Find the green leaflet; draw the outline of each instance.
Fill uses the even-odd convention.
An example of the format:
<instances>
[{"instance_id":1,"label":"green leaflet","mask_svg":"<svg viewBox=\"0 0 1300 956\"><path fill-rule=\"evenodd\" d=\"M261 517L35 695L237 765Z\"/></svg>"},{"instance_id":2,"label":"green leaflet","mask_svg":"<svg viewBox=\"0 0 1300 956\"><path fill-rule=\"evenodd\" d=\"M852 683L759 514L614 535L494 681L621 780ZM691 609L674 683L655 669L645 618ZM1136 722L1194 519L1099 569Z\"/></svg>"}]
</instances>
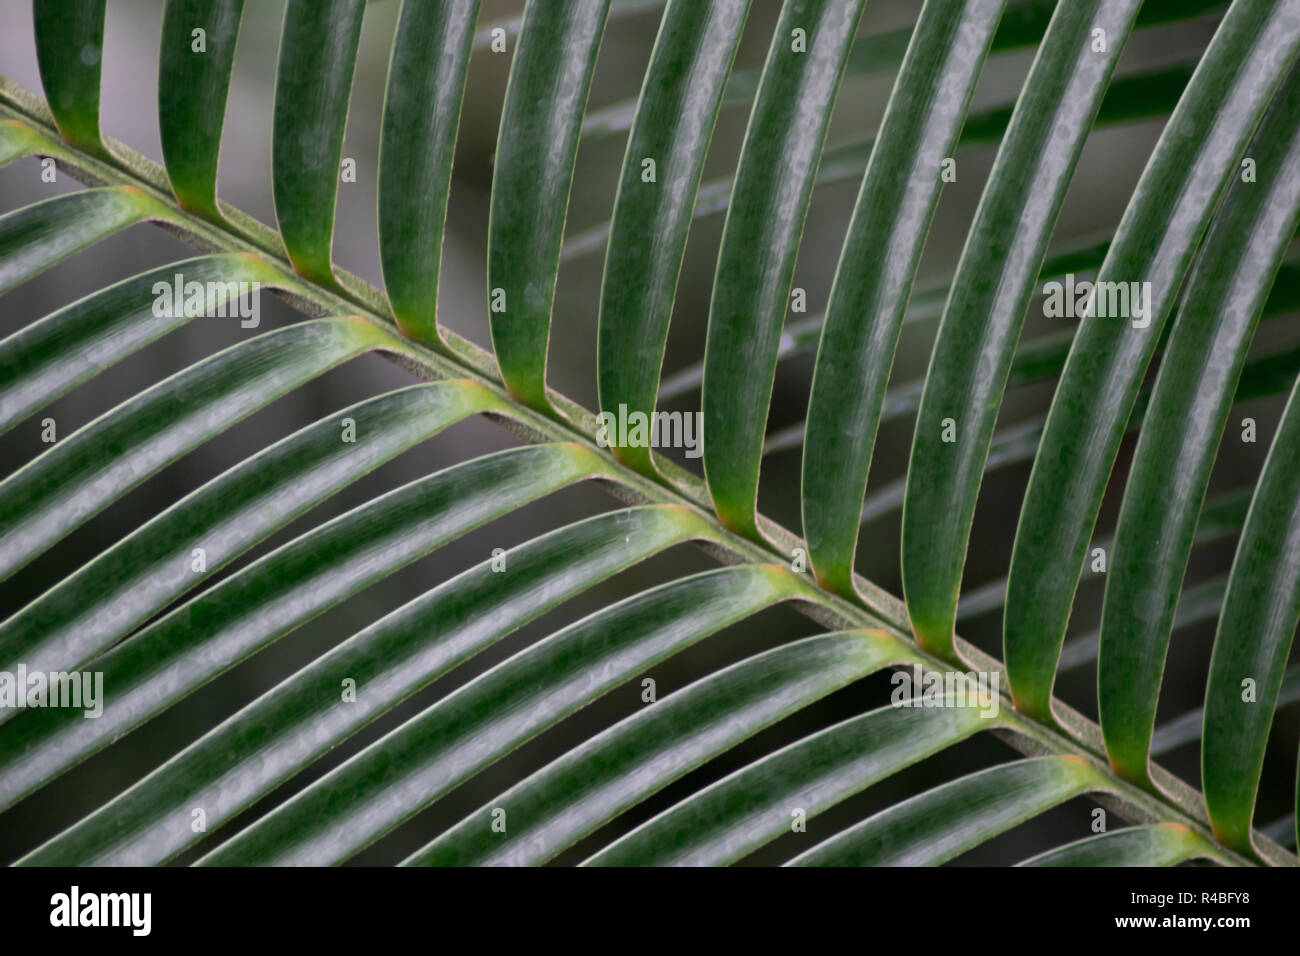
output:
<instances>
[{"instance_id":1,"label":"green leaflet","mask_svg":"<svg viewBox=\"0 0 1300 956\"><path fill-rule=\"evenodd\" d=\"M1114 78L1106 91L1093 128L1115 123L1165 115L1175 106L1197 62L1193 59L1176 65ZM1075 242L1044 262L1037 284L1072 273L1092 272L1102 263L1110 240ZM870 139L826 150L816 181L820 186L859 174L865 167L874 141ZM961 131L958 147L969 146L998 143L1009 124L1014 104L970 113ZM786 325L778 353L778 362L814 351L818 344L823 316ZM950 292L950 285L942 283L912 293L903 322L939 318ZM704 365L696 362L664 378L659 389L660 401L681 395L700 385ZM706 184L699 192L706 197L695 205L696 217L723 210L729 197L730 180ZM604 246L607 226L576 235L566 246L565 255L578 255ZM764 453L782 448L797 447L803 436L802 425L769 435ZM1296 302L1297 283L1293 266L1284 283L1280 275L1272 294L1285 293L1288 302ZM881 420L888 416L891 409L888 392ZM1015 384L1015 365L1009 384Z\"/></svg>"},{"instance_id":2,"label":"green leaflet","mask_svg":"<svg viewBox=\"0 0 1300 956\"><path fill-rule=\"evenodd\" d=\"M1221 609L1227 581L1226 576L1218 576L1200 584L1185 588L1179 599L1178 609L1171 626L1176 630L1199 622L1216 619ZM1087 634L1073 639L1065 643L1057 669L1059 673L1096 661L1100 645L1100 632L1095 630ZM1172 745L1157 742L1160 734L1159 730L1152 740L1152 753L1158 753ZM1192 739L1199 735L1199 718L1196 723L1197 729Z\"/></svg>"},{"instance_id":3,"label":"green leaflet","mask_svg":"<svg viewBox=\"0 0 1300 956\"><path fill-rule=\"evenodd\" d=\"M1220 540L1238 533L1244 522L1253 488L1243 488L1208 498L1203 506L1193 543L1197 545ZM1196 620L1217 615L1226 578L1217 583L1217 590L1211 595L1208 584L1190 588L1185 592L1175 619L1175 628ZM958 620L984 613L1003 606L1006 592L1006 579L1000 579L967 592L959 605ZM1065 670L1095 659L1099 635L1095 632L1065 643L1058 669ZM1094 543L1109 553L1114 543L1109 538L1101 538ZM1094 573L1089 565L1084 568L1081 578L1086 578ZM1182 609L1185 605L1196 614L1188 616Z\"/></svg>"},{"instance_id":4,"label":"green leaflet","mask_svg":"<svg viewBox=\"0 0 1300 956\"><path fill-rule=\"evenodd\" d=\"M1056 0L1011 0L991 43L991 52L1000 53L1035 45L1039 42L1058 4ZM900 64L913 32L911 26L897 30L856 37L850 50L846 71L847 77L889 72ZM1146 27L1193 18L1222 10L1228 5L1224 0L1146 0L1138 14L1137 27ZM630 127L636 104L626 100L590 114L583 126L584 139L597 139L622 133ZM761 68L748 67L735 71L726 87L723 106L739 106L751 101L759 85Z\"/></svg>"},{"instance_id":5,"label":"green leaflet","mask_svg":"<svg viewBox=\"0 0 1300 956\"><path fill-rule=\"evenodd\" d=\"M1086 838L1043 853L1022 862L1018 866L1069 866L1074 867L1171 866L1203 856L1214 856L1211 847L1191 829L1181 824L1166 823L1127 828Z\"/></svg>"},{"instance_id":6,"label":"green leaflet","mask_svg":"<svg viewBox=\"0 0 1300 956\"><path fill-rule=\"evenodd\" d=\"M494 42L505 41L507 52L513 48L510 44L518 37L522 24L522 16L512 16L489 22L477 30L473 39L472 48L474 52L491 49ZM645 13L656 10L664 6L665 0L612 0L608 19L613 20Z\"/></svg>"},{"instance_id":7,"label":"green leaflet","mask_svg":"<svg viewBox=\"0 0 1300 956\"><path fill-rule=\"evenodd\" d=\"M1294 59L1300 37L1300 8L1290 4L1232 4L1165 130L1128 206L1098 278L1099 283L1149 282L1151 293L1136 327L1129 317L1114 317L1111 303L1082 319L1052 404L1019 519L1009 575L1003 654L1016 706L1040 720L1051 719L1037 690L1044 684L1040 664L1060 646L1081 567L1111 469L1142 378L1182 279L1215 207L1274 92Z\"/></svg>"},{"instance_id":8,"label":"green leaflet","mask_svg":"<svg viewBox=\"0 0 1300 956\"><path fill-rule=\"evenodd\" d=\"M58 649L59 654L82 659L108 647L266 537L377 466L467 416L486 411L506 412L499 401L482 387L466 382L444 382L413 386L347 407L246 459L177 502L0 624L0 641L18 646ZM201 549L206 570L197 574L192 566L195 549ZM345 443L340 440L345 428L351 428L356 441Z\"/></svg>"},{"instance_id":9,"label":"green leaflet","mask_svg":"<svg viewBox=\"0 0 1300 956\"><path fill-rule=\"evenodd\" d=\"M378 191L380 255L387 295L398 326L406 336L429 346L442 344L437 328L437 290L448 196L458 127L479 0L451 0L445 3L404 2L394 42L385 93L379 162Z\"/></svg>"},{"instance_id":10,"label":"green leaflet","mask_svg":"<svg viewBox=\"0 0 1300 956\"><path fill-rule=\"evenodd\" d=\"M729 529L752 538L760 538L756 520L758 473L782 325L786 311L797 251L835 96L843 73L848 47L862 10L863 0L787 0L769 49L762 82L747 129L723 233L710 306L703 381L704 471L718 517Z\"/></svg>"},{"instance_id":11,"label":"green leaflet","mask_svg":"<svg viewBox=\"0 0 1300 956\"><path fill-rule=\"evenodd\" d=\"M330 288L337 288L331 261L335 209L345 127L365 0L289 0L285 15L276 80L272 154L274 209L287 256L297 271L307 278Z\"/></svg>"},{"instance_id":12,"label":"green leaflet","mask_svg":"<svg viewBox=\"0 0 1300 956\"><path fill-rule=\"evenodd\" d=\"M1158 757L1184 745L1201 740L1204 720L1204 708L1198 708L1186 712L1158 727L1152 736L1151 745L1151 756ZM1284 671L1277 693L1272 702L1274 716L1282 709L1300 701L1300 666L1295 666ZM1210 614L1205 615L1204 619L1213 619L1217 617L1226 587L1226 578L1213 581L1219 598ZM1189 588L1187 594L1191 597L1197 588ZM1187 602L1181 601L1180 610Z\"/></svg>"},{"instance_id":13,"label":"green leaflet","mask_svg":"<svg viewBox=\"0 0 1300 956\"><path fill-rule=\"evenodd\" d=\"M1253 359L1245 364L1231 402L1243 402L1259 396L1276 394L1289 388L1300 371L1300 350L1290 349L1280 354ZM988 473L1009 465L1031 460L1040 445L1044 422L1044 417L1036 416L1026 421L1009 427L994 434L982 472ZM906 484L905 478L886 485L866 496L859 521L866 523L882 515L896 511L904 504ZM1127 431L1135 431L1144 418L1149 393L1144 389L1139 396L1130 420L1133 426ZM906 396L899 396L898 404L903 406Z\"/></svg>"},{"instance_id":14,"label":"green leaflet","mask_svg":"<svg viewBox=\"0 0 1300 956\"><path fill-rule=\"evenodd\" d=\"M61 134L70 144L96 157L108 156L99 128L101 66L105 12L105 0L33 0L32 6L38 65L50 110Z\"/></svg>"},{"instance_id":15,"label":"green leaflet","mask_svg":"<svg viewBox=\"0 0 1300 956\"><path fill-rule=\"evenodd\" d=\"M171 211L136 186L118 186L85 190L53 197L24 207L0 218L0 294L18 286L78 252L131 225L148 220L173 222Z\"/></svg>"},{"instance_id":16,"label":"green leaflet","mask_svg":"<svg viewBox=\"0 0 1300 956\"><path fill-rule=\"evenodd\" d=\"M1073 338L1073 330L1063 330L1020 342L1013 357L1006 385L1013 388L1057 377L1064 366ZM1067 272L1079 273L1093 270L1102 262L1108 243L1085 245L1049 258L1040 271L1037 285L1063 280ZM1295 263L1283 263L1271 288L1262 315L1263 319L1282 316L1300 306L1300 267ZM886 391L880 416L882 422L917 412L925 380L919 378L893 386ZM778 361L805 354L816 349L821 323L821 316L786 327L782 337ZM948 286L936 286L913 295L903 321L910 322L939 318L949 291ZM805 423L798 423L769 433L764 443L763 456L803 447ZM699 385L702 368L698 363L666 378L660 390L661 401L684 394ZM1288 389L1292 381L1288 379L1270 387L1275 391Z\"/></svg>"},{"instance_id":17,"label":"green leaflet","mask_svg":"<svg viewBox=\"0 0 1300 956\"><path fill-rule=\"evenodd\" d=\"M842 595L854 595L853 566L859 522L854 520L860 510L889 374L914 276L942 187L944 166L950 158L1003 7L1002 0L927 0L916 26L867 167L837 267L821 335L809 401L802 474L801 512L810 561L819 582Z\"/></svg>"},{"instance_id":18,"label":"green leaflet","mask_svg":"<svg viewBox=\"0 0 1300 956\"><path fill-rule=\"evenodd\" d=\"M1116 78L1108 90L1096 118L1095 126L1100 127L1168 114L1176 104L1198 60L1188 61ZM875 140L868 136L831 146L825 150L814 181L819 186L859 178L866 167ZM999 143L1010 121L1014 104L1005 104L969 113L958 141L958 153L967 148ZM730 176L704 182L698 191L693 214L697 218L725 211L730 203L733 180ZM571 236L564 245L562 258L566 260L593 253L604 248L609 234L609 224L605 223Z\"/></svg>"},{"instance_id":19,"label":"green leaflet","mask_svg":"<svg viewBox=\"0 0 1300 956\"><path fill-rule=\"evenodd\" d=\"M1048 258L1040 272L1039 283L1061 277L1067 272L1087 272L1101 265L1109 240L1071 243L1066 249ZM786 325L778 353L778 361L815 352L820 340L820 331L824 316L818 316L811 319ZM938 319L950 291L948 283L939 283L912 293L903 320L908 323ZM922 382L918 380L887 391L881 414L882 421L894 415L915 411L920 395ZM702 378L702 363L696 363L663 379L659 391L660 401L682 395L699 386ZM770 433L765 444L764 453L802 446L803 425L793 428ZM1021 347L1027 351L1047 346L1046 337L1037 344L1026 343ZM1056 372L1063 365L1069 340L1060 351L1060 362L1055 367ZM907 404L903 404L903 395L908 395ZM1013 380L1016 367L1013 363Z\"/></svg>"},{"instance_id":20,"label":"green leaflet","mask_svg":"<svg viewBox=\"0 0 1300 956\"><path fill-rule=\"evenodd\" d=\"M921 647L950 658L958 598L981 476L1023 319L1070 179L1138 9L1138 0L1080 0L1059 5L1035 58L966 241L935 341L913 436L902 520L902 581L912 628ZM1105 31L1105 48L1097 50L1094 30Z\"/></svg>"},{"instance_id":21,"label":"green leaflet","mask_svg":"<svg viewBox=\"0 0 1300 956\"><path fill-rule=\"evenodd\" d=\"M892 806L795 857L788 866L905 866L938 865L1073 797L1092 790L1107 789L1108 781L1091 762L1074 755L1060 755L1015 761L969 775Z\"/></svg>"},{"instance_id":22,"label":"green leaflet","mask_svg":"<svg viewBox=\"0 0 1300 956\"><path fill-rule=\"evenodd\" d=\"M552 409L546 393L546 360L556 277L582 116L610 0L554 0L546 3L530 3L526 9L518 49L513 56L498 140L491 195L488 252L488 288L492 342L504 383L515 398L540 412ZM557 71L557 61L566 65Z\"/></svg>"},{"instance_id":23,"label":"green leaflet","mask_svg":"<svg viewBox=\"0 0 1300 956\"><path fill-rule=\"evenodd\" d=\"M57 144L23 122L7 118L0 120L0 168L19 159L43 150L48 150L51 155L62 153Z\"/></svg>"},{"instance_id":24,"label":"green leaflet","mask_svg":"<svg viewBox=\"0 0 1300 956\"><path fill-rule=\"evenodd\" d=\"M589 858L583 865L618 866L713 866L733 863L790 830L794 812L810 817L914 763L943 750L977 732L999 726L996 720L983 719L977 707L914 709L887 706L831 727L750 764L672 807Z\"/></svg>"},{"instance_id":25,"label":"green leaflet","mask_svg":"<svg viewBox=\"0 0 1300 956\"><path fill-rule=\"evenodd\" d=\"M1258 182L1235 182L1203 245L1161 365L1127 481L1105 593L1098 664L1100 720L1112 765L1129 778L1144 777L1172 622L1199 513L1238 380L1273 277L1300 219L1300 74L1293 70L1255 138L1250 152L1260 171ZM1035 702L1046 702L1050 683L1035 694Z\"/></svg>"},{"instance_id":26,"label":"green leaflet","mask_svg":"<svg viewBox=\"0 0 1300 956\"><path fill-rule=\"evenodd\" d=\"M1269 731L1293 637L1300 617L1300 469L1295 468L1295 450L1300 442L1300 384L1297 380L1272 443L1238 545L1214 643L1206 689L1202 757L1203 789L1216 838L1242 851L1251 849L1251 823Z\"/></svg>"},{"instance_id":27,"label":"green leaflet","mask_svg":"<svg viewBox=\"0 0 1300 956\"><path fill-rule=\"evenodd\" d=\"M601 410L618 414L624 405L632 412L653 413L672 308L696 194L724 86L749 9L749 0L724 0L706 4L691 0L671 0L665 13L639 101L636 121L624 157L603 274L599 318L597 376ZM640 471L654 473L649 447L614 447L615 456Z\"/></svg>"},{"instance_id":28,"label":"green leaflet","mask_svg":"<svg viewBox=\"0 0 1300 956\"><path fill-rule=\"evenodd\" d=\"M164 12L159 55L159 91L158 114L164 162L173 193L182 207L215 221L222 219L217 200L217 173L226 104L244 0L169 0Z\"/></svg>"},{"instance_id":29,"label":"green leaflet","mask_svg":"<svg viewBox=\"0 0 1300 956\"><path fill-rule=\"evenodd\" d=\"M1004 467L1032 459L1040 441L1043 424L1040 417L1007 428L992 437L980 477ZM891 514L904 509L906 501L907 478L903 477L881 487L865 497L861 508L859 521L865 524L887 514Z\"/></svg>"},{"instance_id":30,"label":"green leaflet","mask_svg":"<svg viewBox=\"0 0 1300 956\"><path fill-rule=\"evenodd\" d=\"M678 539L694 520L659 506L614 512L583 521L523 544L468 570L374 623L241 710L110 804L24 859L25 864L64 862L137 865L162 862L201 838L186 823L194 806L203 806L210 826L226 820L403 699L526 622ZM356 690L355 701L340 701L348 680ZM429 640L429 623L436 622L436 639ZM172 818L174 825L157 825L160 817Z\"/></svg>"},{"instance_id":31,"label":"green leaflet","mask_svg":"<svg viewBox=\"0 0 1300 956\"><path fill-rule=\"evenodd\" d=\"M366 749L247 831L210 854L206 862L257 861L339 863L510 751L658 661L772 603L800 596L803 590L798 578L785 570L762 566L744 566L702 574L651 589L582 619L518 654L447 696ZM646 513L637 517L654 519L645 543L653 550L698 536L705 528L682 515ZM588 671L593 659L602 666Z\"/></svg>"},{"instance_id":32,"label":"green leaflet","mask_svg":"<svg viewBox=\"0 0 1300 956\"><path fill-rule=\"evenodd\" d=\"M178 373L118 406L60 441L0 483L0 580L13 573L150 475L259 408L327 370L370 350L391 345L391 333L358 318L311 320L244 341ZM0 661L13 662L16 649L6 640L0 640ZM43 669L34 658L26 658L30 669Z\"/></svg>"},{"instance_id":33,"label":"green leaflet","mask_svg":"<svg viewBox=\"0 0 1300 956\"><path fill-rule=\"evenodd\" d=\"M747 659L664 698L573 749L474 812L403 862L426 865L533 865L543 863L607 821L705 761L792 712L878 669L914 656L900 641L882 632L860 631L835 633L808 638ZM504 811L505 830L492 824L503 819L497 811Z\"/></svg>"},{"instance_id":34,"label":"green leaflet","mask_svg":"<svg viewBox=\"0 0 1300 956\"><path fill-rule=\"evenodd\" d=\"M225 254L179 261L131 278L91 295L29 325L0 342L0 435L60 396L154 340L200 316L175 306L177 276L181 277L182 290L187 283L201 283L202 315L214 314L214 321L250 323L237 312L241 288L257 296L257 286L296 289L296 284L261 259L250 255ZM173 309L157 308L159 288L171 288Z\"/></svg>"},{"instance_id":35,"label":"green leaflet","mask_svg":"<svg viewBox=\"0 0 1300 956\"><path fill-rule=\"evenodd\" d=\"M96 659L95 666L113 691L100 718L87 722L80 711L65 709L26 709L10 720L0 741L0 805L5 805L67 769L256 652L359 591L470 530L568 484L601 475L601 460L586 448L553 444L514 449L466 462L394 490L304 534L213 586ZM69 660L81 661L88 648L78 647L65 654ZM61 669L38 661L35 670Z\"/></svg>"}]
</instances>

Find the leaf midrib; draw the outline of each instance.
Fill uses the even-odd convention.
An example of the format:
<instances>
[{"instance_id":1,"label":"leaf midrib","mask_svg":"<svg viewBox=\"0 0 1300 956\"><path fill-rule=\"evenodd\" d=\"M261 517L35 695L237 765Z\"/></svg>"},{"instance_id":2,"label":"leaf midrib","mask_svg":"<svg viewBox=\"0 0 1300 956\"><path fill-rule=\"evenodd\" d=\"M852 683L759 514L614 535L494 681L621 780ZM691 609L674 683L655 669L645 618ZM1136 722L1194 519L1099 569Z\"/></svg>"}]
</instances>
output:
<instances>
[{"instance_id":1,"label":"leaf midrib","mask_svg":"<svg viewBox=\"0 0 1300 956\"><path fill-rule=\"evenodd\" d=\"M563 417L551 418L514 401L497 376L492 355L444 326L439 330L454 355L445 355L401 337L380 289L334 265L344 296L296 274L285 255L272 228L218 198L218 204L230 227L226 229L181 207L173 195L163 167L115 139L104 136L113 164L77 150L62 139L43 100L21 85L0 74L0 118L15 119L35 128L60 147L56 158L66 173L85 185L133 185L169 209L179 224L160 224L203 252L245 252L267 259L308 294L275 293L310 316L355 314L390 331L403 350L383 353L386 358L426 380L469 377L489 389L514 408L514 420L493 419L527 439L581 443L607 458L624 487L606 486L617 498L684 505L702 514L727 544L721 560L785 564L792 548L806 546L796 534L759 514L762 532L787 552L733 533L716 519L702 481L671 461L658 460L662 481L628 468L594 442L596 415L578 403L549 388L552 404ZM1015 713L1005 689L1001 693L1009 731L994 731L1021 753L1075 753L1090 759L1114 785L1114 809L1136 823L1177 821L1192 827L1220 854L1220 862L1250 865L1254 862L1215 842L1207 825L1200 793L1158 765L1152 764L1152 776L1166 792L1155 794L1115 777L1105 759L1099 726L1054 697L1058 727L1047 726ZM800 611L826 627L884 627L916 647L901 600L854 572L859 603L853 603L820 587L809 575L808 585L822 597L820 605L796 605ZM953 637L959 663L974 669L1003 672L1002 662L959 637ZM1297 865L1298 859L1257 831L1255 841L1267 863ZM940 671L954 664L916 649Z\"/></svg>"}]
</instances>

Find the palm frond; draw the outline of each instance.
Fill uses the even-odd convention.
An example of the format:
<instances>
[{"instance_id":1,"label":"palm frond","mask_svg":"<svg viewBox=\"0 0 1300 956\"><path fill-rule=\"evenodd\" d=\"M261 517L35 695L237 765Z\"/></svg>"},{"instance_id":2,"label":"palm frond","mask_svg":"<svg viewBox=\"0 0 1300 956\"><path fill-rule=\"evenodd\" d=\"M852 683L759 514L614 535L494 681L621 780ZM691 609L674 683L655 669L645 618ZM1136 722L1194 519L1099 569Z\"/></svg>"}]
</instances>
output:
<instances>
[{"instance_id":1,"label":"palm frond","mask_svg":"<svg viewBox=\"0 0 1300 956\"><path fill-rule=\"evenodd\" d=\"M0 623L0 672L102 674L103 715L66 707L0 708L0 812L14 812L64 775L304 626L458 539L572 486L594 481L627 504L549 529L416 594L205 724L204 731L21 857L21 864L336 864L378 849L402 864L732 864L765 850L794 865L943 864L1083 795L1134 824L1016 856L1028 865L1298 864L1277 838L1295 818L1253 829L1276 712L1300 698L1290 647L1300 615L1300 482L1294 467L1300 351L1291 339L1252 350L1256 329L1300 306L1297 263L1286 256L1300 213L1300 2L927 0L911 28L877 32L861 0L784 0L758 66L741 61L757 20L747 0L551 0L528 3L520 18L480 25L478 0L403 1L389 59L377 166L379 291L335 262L336 202L365 2L289 0L282 28L270 144L274 230L218 199L218 163L243 0L169 0L162 19L158 108L162 167L100 131L105 0L34 0L34 39L45 100L0 78L0 165L43 156L91 188L35 201L0 216L0 294L144 221L162 225L202 254L137 273L24 325L0 343L0 431L8 432L201 314L231 314L247 288L274 290L308 318L271 331L245 326L232 344L115 404L0 479L0 580L15 580L86 533L96 516L239 422L363 354L383 355L423 380L342 407L232 463L38 594L24 596ZM491 354L447 328L437 312L459 129L474 60L504 46L510 65L492 172L485 255ZM604 248L593 376L601 412L652 414L700 389L703 479L644 442L612 443L605 422L548 381L548 356L573 341L555 306L562 265ZM1091 133L1155 118L1166 123L1113 235L1052 239ZM315 509L457 423L481 414L531 442L458 462L323 519ZM809 211L819 187L861 178L822 316L796 321L789 307ZM600 707L612 694L782 604L816 624L793 640L751 642L630 712ZM1006 580L962 585L986 475L1033 461ZM724 210L702 356L665 376L665 355L694 224ZM1020 333L1038 289L1075 273L1153 290L1144 313L1117 319L1094 300L1076 330ZM953 276L926 283L920 270L945 185L974 149L997 149ZM637 98L587 110L608 25L664 7ZM1221 437L1237 403L1291 393L1260 474L1211 490ZM1218 619L1203 705L1156 726L1165 662L1174 629ZM627 135L609 222L577 231L567 221L582 147ZM961 704L912 696L826 721L829 704L891 670L902 682L988 676ZM1199 17L1220 17L1203 56L1120 69L1129 34ZM759 477L787 450L802 449L798 535L760 512ZM833 136L847 80L897 72L881 125ZM909 773L981 736L997 736L1022 756L934 782ZM673 566L655 587L606 601L605 584L688 542L725 566ZM1099 630L1066 638L1090 547L1110 556ZM903 602L859 573L862 553L893 555L874 522L900 513ZM971 109L990 59L1036 49L1018 97ZM905 481L871 481L879 431L914 420ZM751 109L734 171L706 179L716 124L737 105ZM907 787L836 833L809 836L803 823L902 780ZM1095 665L1099 725L1054 695L1057 676ZM1193 550L1240 536L1230 573L1183 586ZM807 413L772 419L777 385L815 355ZM1094 536L1122 444L1137 435L1113 537ZM1006 666L955 631L1001 607ZM1203 792L1151 761L1200 739ZM1005 419L1007 390L1055 385L1049 412ZM913 329L934 340L925 377L893 370ZM518 757L586 712L599 729L536 758ZM454 794L467 795L431 834L409 825ZM585 596L597 608L556 628L549 615Z\"/></svg>"}]
</instances>

